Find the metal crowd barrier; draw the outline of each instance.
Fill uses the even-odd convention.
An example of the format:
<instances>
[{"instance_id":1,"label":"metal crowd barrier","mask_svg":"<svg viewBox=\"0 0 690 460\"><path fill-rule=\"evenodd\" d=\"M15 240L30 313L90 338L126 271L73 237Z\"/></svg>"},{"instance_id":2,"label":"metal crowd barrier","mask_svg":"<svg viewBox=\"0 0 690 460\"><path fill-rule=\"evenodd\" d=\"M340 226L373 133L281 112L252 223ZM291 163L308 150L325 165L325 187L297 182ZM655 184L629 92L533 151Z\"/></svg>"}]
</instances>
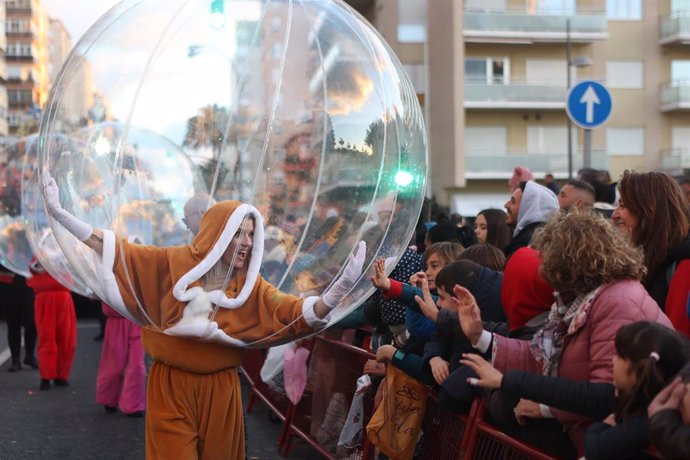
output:
<instances>
[{"instance_id":1,"label":"metal crowd barrier","mask_svg":"<svg viewBox=\"0 0 690 460\"><path fill-rule=\"evenodd\" d=\"M364 414L362 440L357 448L347 449L337 446L338 440L346 419L355 390L357 378L362 375L364 363L369 359L374 359L374 355L367 351L340 341L322 336L315 336L306 346L311 349L309 360L308 383L304 394L298 405L292 405L286 397L278 393L261 380L259 373L265 357L265 350L247 350L242 366L243 374L252 386L246 410L248 414L257 401L262 401L284 425L277 443L282 455L288 457L294 438L299 438L310 445L326 459L374 459L375 447L367 440L365 428L373 412L374 387L364 396ZM449 412L439 405L433 392L430 388L422 429L423 435L416 458L434 460L459 459L468 460L481 460L498 458L513 460L554 460L550 456L527 444L506 435L485 421L483 404L479 398L474 403L468 415L459 415Z\"/></svg>"}]
</instances>

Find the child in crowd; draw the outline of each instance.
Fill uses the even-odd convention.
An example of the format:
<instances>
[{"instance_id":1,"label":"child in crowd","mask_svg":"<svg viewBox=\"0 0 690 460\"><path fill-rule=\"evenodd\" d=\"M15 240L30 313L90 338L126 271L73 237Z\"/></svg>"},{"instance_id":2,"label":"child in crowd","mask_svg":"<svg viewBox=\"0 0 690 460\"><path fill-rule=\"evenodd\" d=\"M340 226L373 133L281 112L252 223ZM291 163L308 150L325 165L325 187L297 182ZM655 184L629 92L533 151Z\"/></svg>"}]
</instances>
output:
<instances>
[{"instance_id":1,"label":"child in crowd","mask_svg":"<svg viewBox=\"0 0 690 460\"><path fill-rule=\"evenodd\" d=\"M478 354L464 354L461 363L470 367L478 374L478 379L468 379L468 383L486 388L499 389L510 395L540 403L540 410L546 412L552 407L586 416L602 422L593 423L587 431L584 448L587 460L618 458L655 458L646 452L649 442L649 422L646 411L653 397L671 382L690 357L687 342L676 332L658 323L639 321L621 327L616 334L615 343L616 355L613 361L613 383L578 381L518 371L511 371L503 375Z\"/></svg>"},{"instance_id":2,"label":"child in crowd","mask_svg":"<svg viewBox=\"0 0 690 460\"><path fill-rule=\"evenodd\" d=\"M26 279L27 286L31 287L35 293L35 317L38 336L38 365L41 378L40 390L45 391L51 389L50 380L58 387L64 387L69 385L69 378L76 349L77 334L75 308L70 292L49 274L45 270L34 257L30 264L31 277Z\"/></svg>"},{"instance_id":3,"label":"child in crowd","mask_svg":"<svg viewBox=\"0 0 690 460\"><path fill-rule=\"evenodd\" d=\"M118 406L122 412L130 417L142 417L146 406L146 373L144 361L144 350L141 340L141 327L130 321L106 304L102 302L102 311L107 317L106 329L102 347L101 358L97 375L96 394L96 403L104 405L106 413L116 413Z\"/></svg>"}]
</instances>

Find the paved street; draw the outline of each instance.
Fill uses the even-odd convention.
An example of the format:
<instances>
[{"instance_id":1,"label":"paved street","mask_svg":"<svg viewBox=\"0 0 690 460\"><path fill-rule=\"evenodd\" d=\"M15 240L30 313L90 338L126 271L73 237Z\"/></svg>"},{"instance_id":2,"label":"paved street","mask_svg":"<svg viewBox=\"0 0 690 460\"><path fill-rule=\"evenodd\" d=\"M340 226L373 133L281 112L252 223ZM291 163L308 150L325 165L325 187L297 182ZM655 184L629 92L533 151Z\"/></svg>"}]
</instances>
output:
<instances>
[{"instance_id":1,"label":"paved street","mask_svg":"<svg viewBox=\"0 0 690 460\"><path fill-rule=\"evenodd\" d=\"M8 373L9 358L0 364L0 459L144 459L144 418L135 419L119 414L106 414L102 407L95 404L95 383L101 344L92 339L98 332L97 320L88 319L78 321L78 346L69 388L53 388L49 391L38 391L39 379L38 371L24 370L18 373ZM249 459L282 459L275 446L281 426L270 421L265 407L258 403L247 418ZM298 441L289 458L316 458L312 450ZM10 355L6 351L6 326L3 321L0 325L0 360ZM243 380L243 391L246 400L247 387Z\"/></svg>"}]
</instances>

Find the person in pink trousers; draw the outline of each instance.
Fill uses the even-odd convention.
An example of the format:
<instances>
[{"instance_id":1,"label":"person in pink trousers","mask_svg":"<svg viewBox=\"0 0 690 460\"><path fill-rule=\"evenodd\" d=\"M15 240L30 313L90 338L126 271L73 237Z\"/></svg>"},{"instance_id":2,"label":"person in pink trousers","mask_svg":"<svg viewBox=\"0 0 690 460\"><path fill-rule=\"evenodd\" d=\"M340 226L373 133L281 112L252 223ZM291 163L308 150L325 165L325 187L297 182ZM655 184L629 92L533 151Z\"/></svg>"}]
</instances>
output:
<instances>
[{"instance_id":1,"label":"person in pink trousers","mask_svg":"<svg viewBox=\"0 0 690 460\"><path fill-rule=\"evenodd\" d=\"M141 340L141 327L135 324L118 313L106 304L102 302L102 309L107 318L105 336L103 341L96 388L96 402L105 406L106 413L115 413L118 407L121 412L131 417L143 417L146 406L146 373L144 361L144 350Z\"/></svg>"}]
</instances>

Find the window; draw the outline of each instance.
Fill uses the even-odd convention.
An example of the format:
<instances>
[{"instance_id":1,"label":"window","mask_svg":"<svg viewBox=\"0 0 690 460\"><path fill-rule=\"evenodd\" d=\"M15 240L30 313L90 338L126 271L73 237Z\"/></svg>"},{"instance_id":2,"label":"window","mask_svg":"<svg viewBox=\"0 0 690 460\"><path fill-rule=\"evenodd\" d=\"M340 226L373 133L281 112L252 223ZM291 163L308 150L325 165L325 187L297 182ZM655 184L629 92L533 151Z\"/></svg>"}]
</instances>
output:
<instances>
[{"instance_id":1,"label":"window","mask_svg":"<svg viewBox=\"0 0 690 460\"><path fill-rule=\"evenodd\" d=\"M425 93L426 85L425 65L405 65L403 66L407 73L414 87L417 94L421 94Z\"/></svg>"},{"instance_id":2,"label":"window","mask_svg":"<svg viewBox=\"0 0 690 460\"><path fill-rule=\"evenodd\" d=\"M507 151L507 128L504 126L466 126L465 131L465 153L471 156L486 155L505 155Z\"/></svg>"},{"instance_id":3,"label":"window","mask_svg":"<svg viewBox=\"0 0 690 460\"><path fill-rule=\"evenodd\" d=\"M23 118L21 114L13 113L9 113L7 117L7 121L9 126L12 127L17 127L20 125L22 118Z\"/></svg>"},{"instance_id":4,"label":"window","mask_svg":"<svg viewBox=\"0 0 690 460\"><path fill-rule=\"evenodd\" d=\"M672 148L675 150L679 150L686 151L690 150L690 127L676 126L672 128Z\"/></svg>"},{"instance_id":5,"label":"window","mask_svg":"<svg viewBox=\"0 0 690 460\"><path fill-rule=\"evenodd\" d=\"M569 16L575 14L575 0L538 0L534 1L528 2L528 14L548 15Z\"/></svg>"},{"instance_id":6,"label":"window","mask_svg":"<svg viewBox=\"0 0 690 460\"><path fill-rule=\"evenodd\" d=\"M30 21L26 20L6 20L6 33L23 33L30 32Z\"/></svg>"},{"instance_id":7,"label":"window","mask_svg":"<svg viewBox=\"0 0 690 460\"><path fill-rule=\"evenodd\" d=\"M527 146L529 154L564 154L567 150L567 126L540 126L528 126L527 133Z\"/></svg>"},{"instance_id":8,"label":"window","mask_svg":"<svg viewBox=\"0 0 690 460\"><path fill-rule=\"evenodd\" d=\"M465 78L468 83L505 84L509 84L509 60L506 58L467 58L465 61Z\"/></svg>"},{"instance_id":9,"label":"window","mask_svg":"<svg viewBox=\"0 0 690 460\"><path fill-rule=\"evenodd\" d=\"M609 61L607 64L607 82L609 87L615 89L641 89L643 86L643 66L642 62L636 61Z\"/></svg>"},{"instance_id":10,"label":"window","mask_svg":"<svg viewBox=\"0 0 690 460\"><path fill-rule=\"evenodd\" d=\"M526 79L528 84L557 84L565 87L567 80L567 65L565 60L532 60L528 59L526 62Z\"/></svg>"},{"instance_id":11,"label":"window","mask_svg":"<svg viewBox=\"0 0 690 460\"><path fill-rule=\"evenodd\" d=\"M10 104L21 105L27 105L32 103L32 90L7 90L8 100Z\"/></svg>"},{"instance_id":12,"label":"window","mask_svg":"<svg viewBox=\"0 0 690 460\"><path fill-rule=\"evenodd\" d=\"M402 43L424 43L426 40L426 0L398 0L398 41Z\"/></svg>"},{"instance_id":13,"label":"window","mask_svg":"<svg viewBox=\"0 0 690 460\"><path fill-rule=\"evenodd\" d=\"M642 0L607 0L607 18L610 20L641 20L642 16Z\"/></svg>"},{"instance_id":14,"label":"window","mask_svg":"<svg viewBox=\"0 0 690 460\"><path fill-rule=\"evenodd\" d=\"M673 60L671 64L671 78L672 82L690 82L690 60Z\"/></svg>"},{"instance_id":15,"label":"window","mask_svg":"<svg viewBox=\"0 0 690 460\"><path fill-rule=\"evenodd\" d=\"M32 57L32 48L30 44L12 43L7 45L6 56L13 56Z\"/></svg>"},{"instance_id":16,"label":"window","mask_svg":"<svg viewBox=\"0 0 690 460\"><path fill-rule=\"evenodd\" d=\"M465 10L471 12L506 12L506 0L465 0Z\"/></svg>"},{"instance_id":17,"label":"window","mask_svg":"<svg viewBox=\"0 0 690 460\"><path fill-rule=\"evenodd\" d=\"M607 138L607 148L609 155L643 155L644 151L644 128L607 128L606 132Z\"/></svg>"}]
</instances>

